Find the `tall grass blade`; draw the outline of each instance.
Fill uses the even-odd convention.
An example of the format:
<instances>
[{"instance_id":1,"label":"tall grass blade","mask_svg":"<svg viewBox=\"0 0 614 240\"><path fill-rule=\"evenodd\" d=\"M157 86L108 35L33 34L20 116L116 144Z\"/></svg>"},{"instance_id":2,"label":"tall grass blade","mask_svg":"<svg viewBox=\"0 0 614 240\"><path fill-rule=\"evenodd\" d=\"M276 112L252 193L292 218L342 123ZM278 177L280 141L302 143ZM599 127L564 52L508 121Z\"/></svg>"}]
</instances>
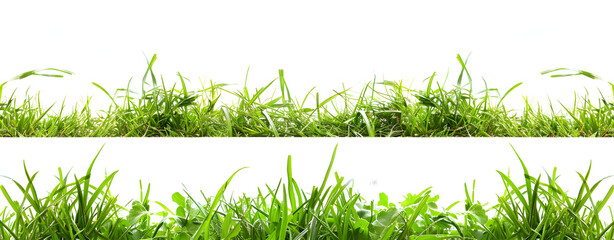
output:
<instances>
[{"instance_id":1,"label":"tall grass blade","mask_svg":"<svg viewBox=\"0 0 614 240\"><path fill-rule=\"evenodd\" d=\"M198 239L203 232L204 232L204 239L209 239L209 229L211 221L214 215L218 205L225 191L233 177L240 171L246 168L247 167L244 167L234 172L222 186L218 191L214 199L210 204L209 208L208 209L208 214L206 219L200 226L194 235L190 238L191 240Z\"/></svg>"}]
</instances>

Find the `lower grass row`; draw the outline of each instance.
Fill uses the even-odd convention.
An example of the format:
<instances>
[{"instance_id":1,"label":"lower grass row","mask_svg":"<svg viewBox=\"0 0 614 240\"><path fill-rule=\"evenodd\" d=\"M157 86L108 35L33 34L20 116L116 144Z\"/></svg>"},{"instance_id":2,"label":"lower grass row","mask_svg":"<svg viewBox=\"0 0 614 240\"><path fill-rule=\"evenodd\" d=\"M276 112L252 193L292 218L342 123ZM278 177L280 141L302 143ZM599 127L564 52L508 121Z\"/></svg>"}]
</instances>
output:
<instances>
[{"instance_id":1,"label":"lower grass row","mask_svg":"<svg viewBox=\"0 0 614 240\"><path fill-rule=\"evenodd\" d=\"M366 201L351 186L351 182L336 174L330 176L336 153L336 147L321 185L302 189L292 175L292 160L288 157L286 179L273 186L265 185L254 198L243 195L226 199L224 193L237 171L229 177L215 196L194 196L185 191L172 194L172 205L150 200L149 189L141 188L140 198L124 206L120 205L110 189L116 171L106 175L100 183L94 185L91 179L95 157L84 176L78 177L58 170L58 184L43 197L33 184L37 173L30 174L24 164L27 183L14 182L21 193L11 195L2 184L0 189L9 206L0 207L0 239L424 239L614 239L612 210L606 206L614 190L612 185L602 199L595 199L593 193L605 178L589 186L590 165L585 174L578 174L582 183L577 194L570 195L556 181L558 177L556 168L544 177L530 175L520 156L518 159L524 170L524 181L514 183L508 174L498 171L504 186L496 204L487 206L474 198L475 183L470 190L465 183L465 199L444 207L437 204L439 197L427 189L416 194L407 194L402 202L390 203L387 196L381 193L379 201ZM161 211L154 211L151 205L158 205ZM608 222L601 219L605 214Z\"/></svg>"}]
</instances>

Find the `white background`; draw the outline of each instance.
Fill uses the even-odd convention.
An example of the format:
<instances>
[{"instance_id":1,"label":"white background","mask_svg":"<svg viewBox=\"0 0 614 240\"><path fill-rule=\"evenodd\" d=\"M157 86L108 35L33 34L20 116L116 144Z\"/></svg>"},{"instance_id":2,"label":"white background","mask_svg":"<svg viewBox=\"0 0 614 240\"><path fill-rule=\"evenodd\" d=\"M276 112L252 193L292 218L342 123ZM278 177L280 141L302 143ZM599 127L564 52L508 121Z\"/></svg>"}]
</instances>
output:
<instances>
[{"instance_id":1,"label":"white background","mask_svg":"<svg viewBox=\"0 0 614 240\"><path fill-rule=\"evenodd\" d=\"M518 82L525 82L508 100L511 105L522 103L522 95L533 101L542 101L549 95L553 100L570 101L574 92L595 92L599 89L610 98L612 93L607 81L614 79L614 38L610 31L614 18L609 1L515 1L511 3L496 3L492 1L429 1L425 3L346 1L275 2L271 1L225 1L220 3L184 1L106 1L99 3L76 1L5 1L0 4L0 83L31 69L54 67L70 70L76 74L62 79L32 78L7 83L3 93L5 97L14 90L39 92L47 105L67 97L67 103L82 101L87 96L94 96L93 102L104 107L111 103L90 82L96 82L110 90L124 86L132 76L137 84L145 70L145 56L159 55L153 70L170 82L175 81L177 70L190 79L193 87L198 89L201 81L242 85L249 66L248 84L251 88L260 87L277 77L277 69L284 69L288 83L295 94L303 95L314 85L322 95L331 95L343 85L359 87L374 79L399 80L416 85L435 71L441 83L449 69L449 82L454 82L459 71L456 54L466 57L471 53L468 67L477 85L481 87L481 76L492 86L504 91ZM611 140L475 139L388 139L384 140L342 139L147 139L114 140L106 139L2 139L2 164L0 175L22 177L21 160L25 159L33 169L41 171L40 182L49 182L58 166L84 172L87 164L103 142L109 142L96 169L120 170L114 190L136 198L137 179L146 179L153 183L154 193L168 203L168 192L181 190L180 182L213 193L224 179L238 167L248 165L253 167L237 176L234 187L247 190L284 176L286 154L296 156L295 172L299 181L317 184L323 175L334 144L340 143L337 170L346 176L352 175L360 185L358 189L373 195L381 190L397 196L408 191L416 192L427 186L434 186L444 199L463 200L462 183L478 179L478 195L493 196L501 190L495 170L518 166L508 142L514 142L534 173L540 173L542 165L550 171L552 161L566 172L563 177L576 181L575 171L584 171L590 159L595 160L595 176L602 177L611 174ZM576 68L592 72L602 77L600 81L579 77L555 79L540 75L540 71L560 67Z\"/></svg>"},{"instance_id":2,"label":"white background","mask_svg":"<svg viewBox=\"0 0 614 240\"><path fill-rule=\"evenodd\" d=\"M277 77L277 69L284 69L290 86L294 93L302 96L313 86L323 96L333 95L342 85L358 87L374 79L403 80L407 86L414 80L414 87L435 71L438 79L441 83L450 69L449 82L455 82L460 69L455 54L466 57L470 54L468 66L477 88L482 86L482 77L493 87L505 91L518 82L525 82L509 99L511 105L524 102L521 96L526 95L532 101L545 101L548 94L554 103L572 100L574 91L584 94L584 86L590 93L601 89L608 98L612 93L607 81L614 79L614 36L610 30L613 20L611 1L516 1L512 3L497 3L490 1L388 1L384 2L350 1L312 1L303 3L279 1L228 1L220 2L184 1L106 1L99 3L76 1L17 1L0 3L0 80L7 80L16 75L33 69L53 67L74 71L74 75L61 80L33 78L20 82L11 82L5 86L5 95L17 88L21 91L39 92L51 102L60 101L68 94L67 104L95 94L94 102L106 107L111 103L90 82L97 82L111 91L125 86L132 76L136 87L146 69L146 58L158 53L159 60L153 69L168 82L177 81L176 72L190 79L194 89L199 89L201 81L242 85L249 66L248 86L261 87ZM600 75L604 81L595 81L582 77L555 79L539 75L541 71L561 67L581 69Z\"/></svg>"}]
</instances>

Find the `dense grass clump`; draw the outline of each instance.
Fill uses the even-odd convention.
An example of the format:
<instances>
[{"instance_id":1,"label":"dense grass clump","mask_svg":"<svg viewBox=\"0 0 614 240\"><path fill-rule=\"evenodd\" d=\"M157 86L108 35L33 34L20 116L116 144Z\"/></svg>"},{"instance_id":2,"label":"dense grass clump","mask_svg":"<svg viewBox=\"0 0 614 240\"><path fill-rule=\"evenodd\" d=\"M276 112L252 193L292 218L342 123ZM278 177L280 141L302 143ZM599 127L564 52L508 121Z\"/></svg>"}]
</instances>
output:
<instances>
[{"instance_id":1,"label":"dense grass clump","mask_svg":"<svg viewBox=\"0 0 614 240\"><path fill-rule=\"evenodd\" d=\"M335 173L334 178L330 179L336 148L321 185L303 189L292 176L291 157L287 159L287 177L275 186L266 185L253 197L242 195L225 199L224 194L232 179L240 170L231 175L215 196L193 196L186 191L171 194L172 205L149 200L149 185L145 191L142 186L140 197L126 206L119 205L109 189L117 171L105 176L100 184L94 185L91 181L93 161L84 177L71 176L58 172L58 185L44 197L33 187L36 174L30 174L24 164L27 181L25 185L13 180L21 195L9 194L4 186L0 188L9 205L0 209L0 239L252 239L500 239L614 239L611 208L608 215L603 213L614 190L613 185L600 201L593 194L604 178L589 186L590 166L585 175L578 173L582 184L576 195L570 195L557 182L556 168L545 177L531 175L520 158L518 158L524 170L524 182L513 182L509 175L499 172L504 188L499 194L497 205L487 206L474 198L475 182L471 191L465 186L466 199L444 207L437 204L439 196L433 194L429 188L416 194L407 194L400 203L391 203L383 192L378 201L366 201L351 187L352 183ZM601 219L604 214L610 221L606 222ZM153 210L155 204L159 210Z\"/></svg>"},{"instance_id":2,"label":"dense grass clump","mask_svg":"<svg viewBox=\"0 0 614 240\"><path fill-rule=\"evenodd\" d=\"M402 82L385 81L368 83L357 93L348 89L337 90L332 96L322 97L312 89L303 96L291 95L283 70L279 70L279 77L261 88L251 91L246 87L235 91L226 90L227 84L211 84L196 91L187 90L186 79L178 72L178 84L168 86L153 73L154 54L141 81L140 91L131 90L131 80L125 88L110 92L100 85L93 83L111 99L111 105L102 112L90 110L89 99L82 108L66 111L63 106L57 115L49 113L50 108L43 108L37 98L28 97L18 104L13 95L6 97L1 96L4 84L0 85L0 136L99 137L146 137L151 136L202 137L373 137L435 137L452 136L475 137L607 137L614 136L614 103L602 96L596 105L587 98L576 99L573 106L564 106L564 113L555 113L550 103L551 112L545 113L540 106L533 106L525 99L526 106L520 113L504 107L503 101L521 82L501 94L498 89L488 88L478 92L473 92L473 81L466 66L467 61L457 56L462 70L454 86L447 88L435 80L435 74L425 79L426 89L414 90L404 86ZM554 74L553 77L581 75L597 79L593 74L583 71L569 74ZM62 76L31 71L20 75L18 79L33 75ZM233 98L233 104L224 104L219 100L222 95ZM543 73L548 74L566 69L554 69ZM44 69L48 71L70 72L57 69Z\"/></svg>"}]
</instances>

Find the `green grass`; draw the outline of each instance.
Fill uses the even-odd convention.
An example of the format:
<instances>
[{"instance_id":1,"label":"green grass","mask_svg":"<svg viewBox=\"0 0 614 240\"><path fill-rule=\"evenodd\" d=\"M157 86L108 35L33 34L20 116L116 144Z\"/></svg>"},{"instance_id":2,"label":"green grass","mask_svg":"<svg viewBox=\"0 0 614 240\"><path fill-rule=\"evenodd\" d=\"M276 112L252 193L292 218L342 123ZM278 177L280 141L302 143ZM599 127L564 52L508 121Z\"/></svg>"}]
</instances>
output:
<instances>
[{"instance_id":1,"label":"green grass","mask_svg":"<svg viewBox=\"0 0 614 240\"><path fill-rule=\"evenodd\" d=\"M504 91L491 88L483 80L484 90L474 92L474 82L468 70L467 60L457 56L461 71L454 84L447 84L448 76L440 84L435 73L424 80L426 88L419 90L410 89L401 81L375 81L368 83L361 89L340 89L329 95L314 92L315 87L300 96L289 91L290 80L285 79L283 70L279 70L279 76L265 86L252 90L247 88L247 75L244 87L230 91L227 84L205 83L200 90L187 89L187 79L178 72L176 84L166 85L162 77L154 74L153 67L157 58L155 54L148 64L145 73L136 87L130 79L124 88L110 91L100 84L93 83L108 99L110 105L101 112L90 109L90 97L83 106L65 110L64 103L58 104L59 111L50 112L51 107L41 103L37 95L33 97L28 95L23 101L17 101L14 93L6 96L1 94L5 83L0 85L0 136L13 137L147 137L160 136L183 137L384 137L442 137L451 136L476 137L614 137L614 104L610 97L600 93L598 102L591 102L588 96L576 97L572 106L562 106L563 112L555 112L552 103L545 107L532 105L526 98L524 110L514 111L502 103L522 82ZM560 77L580 75L594 79L599 77L585 71L560 68L542 72L553 77ZM71 72L58 69L45 69L24 73L14 80L18 80L33 75L60 77ZM224 104L221 99L232 99ZM41 73L47 71L61 74Z\"/></svg>"},{"instance_id":2,"label":"green grass","mask_svg":"<svg viewBox=\"0 0 614 240\"><path fill-rule=\"evenodd\" d=\"M275 185L259 188L255 196L238 195L227 199L224 194L232 179L241 169L233 173L214 196L192 195L186 190L172 194L170 204L149 200L150 185L145 190L142 184L139 198L124 206L120 205L110 189L117 171L105 176L99 184L94 184L91 180L95 158L83 177L58 171L58 184L44 196L34 188L37 173L30 174L24 164L26 183L13 182L19 190L18 194L8 192L4 186L0 186L3 195L9 204L0 208L0 239L614 239L612 210L606 206L614 190L614 184L600 200L594 193L605 178L590 185L588 179L591 167L584 174L578 173L581 186L576 195L557 185L557 168L543 176L530 174L519 155L518 159L523 168L523 182L513 182L509 174L499 172L503 185L496 204L489 206L475 199L475 181L471 189L465 184L465 199L443 207L437 203L439 196L432 193L430 188L415 194L407 194L402 202L391 203L385 194L381 193L378 201L365 201L352 186L352 182L331 171L336 151L336 147L321 185L304 189L292 175L292 158L288 156L286 177Z\"/></svg>"}]
</instances>

